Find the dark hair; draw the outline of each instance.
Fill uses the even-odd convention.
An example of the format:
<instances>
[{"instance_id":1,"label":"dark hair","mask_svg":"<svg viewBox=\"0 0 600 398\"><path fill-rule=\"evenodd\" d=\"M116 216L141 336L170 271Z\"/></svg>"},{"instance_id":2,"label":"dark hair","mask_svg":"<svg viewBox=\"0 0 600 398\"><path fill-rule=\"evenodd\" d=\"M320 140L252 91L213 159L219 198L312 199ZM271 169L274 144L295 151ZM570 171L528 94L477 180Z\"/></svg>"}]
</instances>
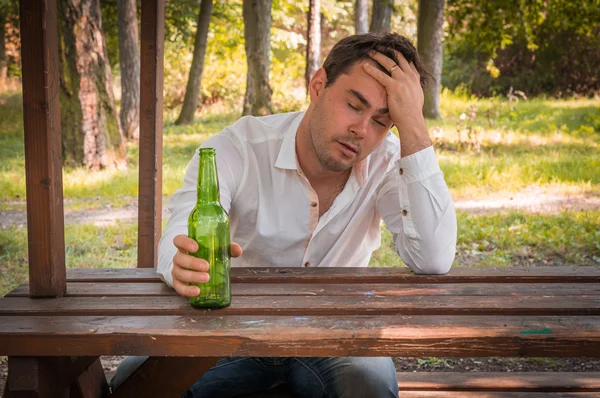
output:
<instances>
[{"instance_id":1,"label":"dark hair","mask_svg":"<svg viewBox=\"0 0 600 398\"><path fill-rule=\"evenodd\" d=\"M396 50L403 54L407 61L413 63L420 75L421 86L424 87L431 75L425 69L414 45L405 37L395 33L380 32L349 36L341 40L332 48L323 65L327 75L327 79L326 88L334 83L341 73L345 73L358 61L373 59L369 55L370 51L374 50L383 54L395 61L397 64L397 59L394 50ZM378 64L379 69L390 75L389 72Z\"/></svg>"}]
</instances>

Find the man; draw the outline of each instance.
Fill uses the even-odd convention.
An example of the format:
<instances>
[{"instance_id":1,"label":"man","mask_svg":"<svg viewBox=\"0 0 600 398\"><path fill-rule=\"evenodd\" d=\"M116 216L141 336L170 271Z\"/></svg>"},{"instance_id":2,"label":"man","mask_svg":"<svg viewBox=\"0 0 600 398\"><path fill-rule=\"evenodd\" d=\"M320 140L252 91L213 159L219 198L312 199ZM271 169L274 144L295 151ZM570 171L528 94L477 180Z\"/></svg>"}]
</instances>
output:
<instances>
[{"instance_id":1,"label":"man","mask_svg":"<svg viewBox=\"0 0 600 398\"><path fill-rule=\"evenodd\" d=\"M426 75L413 45L405 38L392 33L351 36L340 41L311 80L309 90L311 102L306 111L257 118L245 117L201 145L216 148L221 203L230 216L232 240L232 266L315 267L367 267L372 252L380 246L380 227L382 218L393 236L397 252L408 266L417 273L441 274L448 271L454 258L456 239L456 217L452 201L436 159L422 114L423 90ZM395 369L391 358L223 358L186 393L185 397L229 397L263 390L285 382L294 395L300 397L396 397L398 393ZM189 297L199 294L198 288L188 282L205 283L209 279L207 262L187 254L197 250L196 243L186 236L188 216L195 204L198 158L197 153L190 162L182 187L172 197L169 204L172 213L159 246L158 274L182 296ZM398 128L399 139L388 130L394 125Z\"/></svg>"}]
</instances>

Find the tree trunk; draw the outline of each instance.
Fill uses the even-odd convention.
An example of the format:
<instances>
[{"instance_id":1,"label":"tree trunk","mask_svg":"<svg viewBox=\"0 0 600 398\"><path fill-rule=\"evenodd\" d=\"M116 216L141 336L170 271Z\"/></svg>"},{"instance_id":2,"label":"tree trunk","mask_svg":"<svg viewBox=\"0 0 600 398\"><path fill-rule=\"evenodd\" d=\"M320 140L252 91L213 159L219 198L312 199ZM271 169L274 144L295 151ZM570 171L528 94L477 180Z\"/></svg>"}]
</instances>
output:
<instances>
[{"instance_id":1,"label":"tree trunk","mask_svg":"<svg viewBox=\"0 0 600 398\"><path fill-rule=\"evenodd\" d=\"M247 83L246 91L244 100L243 115L266 115L272 113L272 107L271 103L272 91L269 82L270 56L270 44L271 8L272 0L243 0L243 7L244 30L245 40L245 47L248 66Z\"/></svg>"},{"instance_id":2,"label":"tree trunk","mask_svg":"<svg viewBox=\"0 0 600 398\"><path fill-rule=\"evenodd\" d=\"M418 13L418 26L417 33L418 51L423 61L425 67L433 76L436 81L430 81L424 89L425 99L423 111L426 118L441 118L440 111L440 95L441 79L443 59L442 35L444 0L419 0Z\"/></svg>"},{"instance_id":3,"label":"tree trunk","mask_svg":"<svg viewBox=\"0 0 600 398\"><path fill-rule=\"evenodd\" d=\"M319 68L321 63L321 25L320 0L309 0L308 22L307 39L306 65L305 78L307 93L308 93L309 82L314 74Z\"/></svg>"},{"instance_id":4,"label":"tree trunk","mask_svg":"<svg viewBox=\"0 0 600 398\"><path fill-rule=\"evenodd\" d=\"M0 90L4 89L6 83L7 75L7 65L5 43L5 37L6 33L5 28L7 16L3 8L0 5Z\"/></svg>"},{"instance_id":5,"label":"tree trunk","mask_svg":"<svg viewBox=\"0 0 600 398\"><path fill-rule=\"evenodd\" d=\"M370 28L370 32L389 32L391 24L391 18L393 11L394 4L394 0L373 0L373 5Z\"/></svg>"},{"instance_id":6,"label":"tree trunk","mask_svg":"<svg viewBox=\"0 0 600 398\"><path fill-rule=\"evenodd\" d=\"M197 30L195 36L193 57L188 79L185 96L181 112L175 124L179 125L184 124L189 124L193 121L195 112L199 102L202 77L205 56L208 38L208 33L213 7L213 0L201 0L201 5L197 21Z\"/></svg>"},{"instance_id":7,"label":"tree trunk","mask_svg":"<svg viewBox=\"0 0 600 398\"><path fill-rule=\"evenodd\" d=\"M61 119L63 162L74 166L85 165L91 170L116 167L122 169L127 167L125 148L125 142L117 115L112 87L112 77L102 30L99 0L59 0L59 39L61 86L60 102L61 106Z\"/></svg>"},{"instance_id":8,"label":"tree trunk","mask_svg":"<svg viewBox=\"0 0 600 398\"><path fill-rule=\"evenodd\" d=\"M355 0L355 34L363 34L368 32L368 0Z\"/></svg>"},{"instance_id":9,"label":"tree trunk","mask_svg":"<svg viewBox=\"0 0 600 398\"><path fill-rule=\"evenodd\" d=\"M117 0L118 20L119 58L120 63L121 79L121 98L120 121L125 137L131 140L139 140L139 119L140 97L140 56L138 44L138 30L136 0Z\"/></svg>"}]
</instances>

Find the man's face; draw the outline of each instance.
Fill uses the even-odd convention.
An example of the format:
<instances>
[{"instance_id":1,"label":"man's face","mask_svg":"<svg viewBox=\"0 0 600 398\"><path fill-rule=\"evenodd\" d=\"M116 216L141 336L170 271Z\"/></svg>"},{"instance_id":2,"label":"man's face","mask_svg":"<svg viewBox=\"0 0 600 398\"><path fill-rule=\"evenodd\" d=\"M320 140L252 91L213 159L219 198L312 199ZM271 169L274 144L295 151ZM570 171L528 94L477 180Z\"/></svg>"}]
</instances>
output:
<instances>
[{"instance_id":1,"label":"man's face","mask_svg":"<svg viewBox=\"0 0 600 398\"><path fill-rule=\"evenodd\" d=\"M365 61L358 61L349 70L347 74L341 74L332 85L316 94L317 98L313 98L313 108L308 127L309 137L314 151L322 166L331 171L337 172L346 171L367 157L382 141L391 127L392 122L387 109L387 94L385 88L363 70L362 65Z\"/></svg>"}]
</instances>

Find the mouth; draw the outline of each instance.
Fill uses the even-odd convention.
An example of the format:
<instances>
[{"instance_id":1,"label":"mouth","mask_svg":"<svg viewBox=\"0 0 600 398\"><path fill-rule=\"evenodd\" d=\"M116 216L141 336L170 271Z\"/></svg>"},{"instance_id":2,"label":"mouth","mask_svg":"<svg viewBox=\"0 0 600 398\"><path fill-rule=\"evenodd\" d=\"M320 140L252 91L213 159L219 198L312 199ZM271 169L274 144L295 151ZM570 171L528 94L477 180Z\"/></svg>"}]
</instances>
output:
<instances>
[{"instance_id":1,"label":"mouth","mask_svg":"<svg viewBox=\"0 0 600 398\"><path fill-rule=\"evenodd\" d=\"M355 157L358 153L358 148L355 146L351 144L343 142L337 141L341 148L343 153L347 156L350 157Z\"/></svg>"}]
</instances>

